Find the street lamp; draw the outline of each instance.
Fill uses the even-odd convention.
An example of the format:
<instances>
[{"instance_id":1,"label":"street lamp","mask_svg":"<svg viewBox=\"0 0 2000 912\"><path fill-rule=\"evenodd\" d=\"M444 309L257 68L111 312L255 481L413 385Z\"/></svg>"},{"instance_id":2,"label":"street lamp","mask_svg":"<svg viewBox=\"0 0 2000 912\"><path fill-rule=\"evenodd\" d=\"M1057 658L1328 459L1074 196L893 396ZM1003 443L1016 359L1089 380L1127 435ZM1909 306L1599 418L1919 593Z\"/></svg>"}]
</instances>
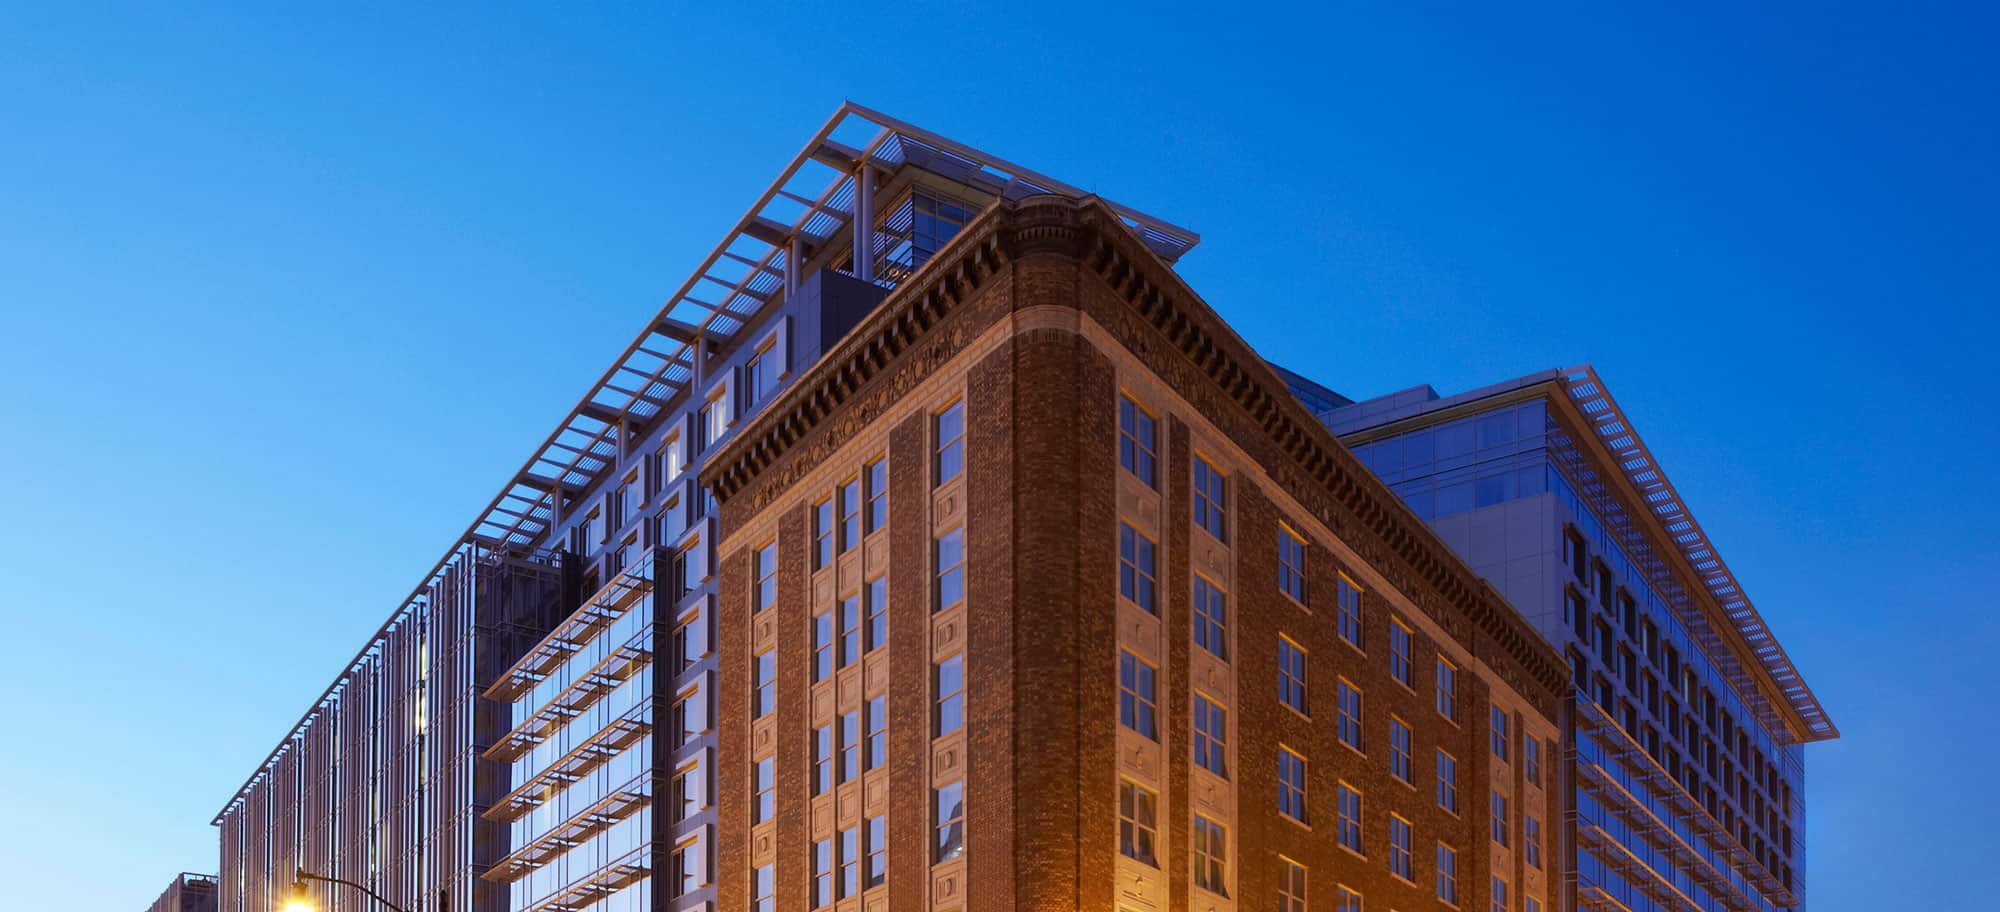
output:
<instances>
[{"instance_id":1,"label":"street lamp","mask_svg":"<svg viewBox=\"0 0 2000 912\"><path fill-rule=\"evenodd\" d=\"M312 903L306 881L319 881L348 887L358 890L393 912L407 912L390 902L364 885L340 878L314 874L301 868L296 870L296 878L292 888L292 894L282 907L283 912L320 912ZM437 912L448 912L448 892L442 889L438 893Z\"/></svg>"}]
</instances>

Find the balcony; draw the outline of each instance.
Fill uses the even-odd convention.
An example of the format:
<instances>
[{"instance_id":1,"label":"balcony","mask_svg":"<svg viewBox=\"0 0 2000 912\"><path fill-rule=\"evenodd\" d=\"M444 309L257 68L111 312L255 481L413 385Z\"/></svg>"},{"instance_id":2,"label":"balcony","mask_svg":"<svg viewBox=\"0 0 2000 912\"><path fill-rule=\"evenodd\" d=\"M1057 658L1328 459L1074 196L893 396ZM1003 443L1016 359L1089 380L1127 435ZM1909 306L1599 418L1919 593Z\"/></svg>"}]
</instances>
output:
<instances>
[{"instance_id":1,"label":"balcony","mask_svg":"<svg viewBox=\"0 0 2000 912\"><path fill-rule=\"evenodd\" d=\"M615 893L647 877L651 871L647 864L650 858L651 846L650 842L581 879L559 893L529 907L525 912L579 912L598 900Z\"/></svg>"},{"instance_id":2,"label":"balcony","mask_svg":"<svg viewBox=\"0 0 2000 912\"><path fill-rule=\"evenodd\" d=\"M650 631L643 631L630 641L614 649L528 718L482 753L483 758L510 763L520 758L651 663L653 653L642 644L650 644Z\"/></svg>"},{"instance_id":3,"label":"balcony","mask_svg":"<svg viewBox=\"0 0 2000 912\"><path fill-rule=\"evenodd\" d=\"M626 613L653 589L654 553L649 550L643 557L602 587L483 692L482 696L504 703L514 703L535 687L572 655L586 646L599 634Z\"/></svg>"},{"instance_id":4,"label":"balcony","mask_svg":"<svg viewBox=\"0 0 2000 912\"><path fill-rule=\"evenodd\" d=\"M485 819L497 822L510 822L518 819L542 804L550 796L594 771L614 756L642 740L652 732L653 701L649 698L564 755L502 798L482 814Z\"/></svg>"},{"instance_id":5,"label":"balcony","mask_svg":"<svg viewBox=\"0 0 2000 912\"><path fill-rule=\"evenodd\" d=\"M615 791L509 855L480 875L484 879L502 884L518 880L609 828L650 803L650 797L637 788L651 774L643 774L625 787Z\"/></svg>"}]
</instances>

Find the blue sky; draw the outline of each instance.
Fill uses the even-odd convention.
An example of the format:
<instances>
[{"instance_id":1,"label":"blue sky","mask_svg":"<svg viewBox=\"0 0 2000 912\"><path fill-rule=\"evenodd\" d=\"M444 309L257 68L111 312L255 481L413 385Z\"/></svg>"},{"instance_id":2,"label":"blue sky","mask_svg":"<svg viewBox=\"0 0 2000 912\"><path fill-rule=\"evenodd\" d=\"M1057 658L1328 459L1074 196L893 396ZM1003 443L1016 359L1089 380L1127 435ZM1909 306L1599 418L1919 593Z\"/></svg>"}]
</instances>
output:
<instances>
[{"instance_id":1,"label":"blue sky","mask_svg":"<svg viewBox=\"0 0 2000 912\"><path fill-rule=\"evenodd\" d=\"M0 541L1 879L21 908L142 908L177 870L217 867L211 813L836 104L849 97L1193 228L1205 237L1181 271L1262 352L1358 397L1430 381L1447 393L1548 367L1595 363L1846 734L1809 751L1809 892L1816 911L1953 904L1996 892L1993 789L1958 784L1994 769L1983 667L1995 650L1996 387L1996 23L1989 11L1928 4L1614 10L1591 4L1494 12L1405 4L1232 11L1158 4L1115 10L1071 4L660 10L570 6L497 19L488 9L312 11L13 8L0 44L0 477L13 479Z\"/></svg>"}]
</instances>

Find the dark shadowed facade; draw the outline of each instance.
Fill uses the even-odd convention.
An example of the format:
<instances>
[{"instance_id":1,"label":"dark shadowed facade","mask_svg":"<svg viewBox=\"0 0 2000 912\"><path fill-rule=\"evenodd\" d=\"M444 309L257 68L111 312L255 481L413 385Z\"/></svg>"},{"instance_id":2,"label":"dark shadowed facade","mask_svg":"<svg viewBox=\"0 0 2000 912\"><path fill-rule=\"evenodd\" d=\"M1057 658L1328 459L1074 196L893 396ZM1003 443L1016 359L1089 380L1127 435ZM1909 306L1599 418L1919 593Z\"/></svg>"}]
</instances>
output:
<instances>
[{"instance_id":1,"label":"dark shadowed facade","mask_svg":"<svg viewBox=\"0 0 2000 912\"><path fill-rule=\"evenodd\" d=\"M175 878L147 910L147 912L216 912L218 897L216 876L183 872Z\"/></svg>"}]
</instances>

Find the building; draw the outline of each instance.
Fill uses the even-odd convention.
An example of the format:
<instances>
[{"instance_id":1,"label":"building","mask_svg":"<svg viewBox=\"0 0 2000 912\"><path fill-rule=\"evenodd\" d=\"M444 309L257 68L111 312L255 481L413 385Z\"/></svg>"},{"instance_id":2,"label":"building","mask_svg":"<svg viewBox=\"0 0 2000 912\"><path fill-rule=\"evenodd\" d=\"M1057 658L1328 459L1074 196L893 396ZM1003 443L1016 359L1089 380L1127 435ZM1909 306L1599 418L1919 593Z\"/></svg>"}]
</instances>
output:
<instances>
[{"instance_id":1,"label":"building","mask_svg":"<svg viewBox=\"0 0 2000 912\"><path fill-rule=\"evenodd\" d=\"M182 873L175 878L149 908L147 912L214 912L217 908L217 878L213 875Z\"/></svg>"},{"instance_id":2,"label":"building","mask_svg":"<svg viewBox=\"0 0 2000 912\"><path fill-rule=\"evenodd\" d=\"M1597 374L1585 367L1539 373L1446 398L1427 385L1356 404L1292 374L1293 385L1372 470L1567 657L1576 687L1567 730L1576 816L1565 840L1574 847L1575 907L1592 910L1753 912L1801 907L1805 898L1804 744L1837 737L1837 730Z\"/></svg>"},{"instance_id":3,"label":"building","mask_svg":"<svg viewBox=\"0 0 2000 912\"><path fill-rule=\"evenodd\" d=\"M1097 201L1045 196L990 206L712 458L702 477L717 498L721 580L717 600L715 901L724 910L1173 909L1553 909L1566 878L1551 837L1561 818L1558 727L1567 679L1560 657L1290 396L1283 382L1115 214Z\"/></svg>"}]
</instances>

